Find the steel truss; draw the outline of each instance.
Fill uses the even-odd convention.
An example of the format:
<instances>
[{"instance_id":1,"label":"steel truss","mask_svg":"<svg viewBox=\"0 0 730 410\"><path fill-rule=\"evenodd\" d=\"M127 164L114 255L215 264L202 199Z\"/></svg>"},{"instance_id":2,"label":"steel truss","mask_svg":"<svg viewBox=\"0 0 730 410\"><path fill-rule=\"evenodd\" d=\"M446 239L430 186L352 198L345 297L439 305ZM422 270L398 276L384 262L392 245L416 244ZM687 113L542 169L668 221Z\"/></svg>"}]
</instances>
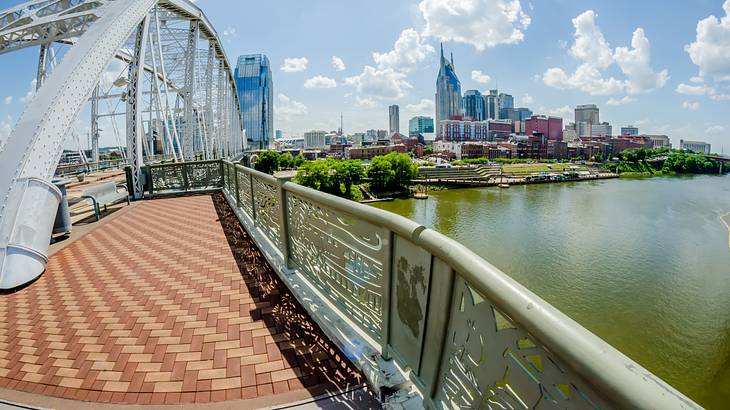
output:
<instances>
[{"instance_id":1,"label":"steel truss","mask_svg":"<svg viewBox=\"0 0 730 410\"><path fill-rule=\"evenodd\" d=\"M36 94L31 98L10 137L0 148L0 289L11 289L34 279L44 271L49 239L59 199L57 189L50 182L66 141L78 137L73 125L83 115L90 115L92 160L99 161L99 137L113 136L119 145L126 141L125 155L131 168L132 181L130 193L135 199L142 196L144 183L143 164L161 158L178 161L239 156L245 147L240 110L231 67L216 32L201 10L188 0L33 0L0 12L0 55L31 47L40 48L37 70Z\"/></svg>"}]
</instances>

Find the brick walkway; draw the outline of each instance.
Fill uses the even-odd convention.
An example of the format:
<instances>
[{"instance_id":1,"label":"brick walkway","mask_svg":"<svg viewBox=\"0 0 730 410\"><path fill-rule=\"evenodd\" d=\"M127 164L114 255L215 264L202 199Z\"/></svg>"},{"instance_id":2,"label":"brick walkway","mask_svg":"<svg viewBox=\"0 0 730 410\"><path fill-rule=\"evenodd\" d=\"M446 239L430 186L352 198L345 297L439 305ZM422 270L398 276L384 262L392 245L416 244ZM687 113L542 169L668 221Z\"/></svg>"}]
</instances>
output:
<instances>
[{"instance_id":1,"label":"brick walkway","mask_svg":"<svg viewBox=\"0 0 730 410\"><path fill-rule=\"evenodd\" d=\"M13 294L0 295L0 332L0 387L39 394L93 402L143 404L177 404L215 402L270 396L275 403L275 395L299 390L312 395L362 382L361 376L326 339L279 282L220 196L192 196L142 202L51 256L45 274L34 284Z\"/></svg>"}]
</instances>

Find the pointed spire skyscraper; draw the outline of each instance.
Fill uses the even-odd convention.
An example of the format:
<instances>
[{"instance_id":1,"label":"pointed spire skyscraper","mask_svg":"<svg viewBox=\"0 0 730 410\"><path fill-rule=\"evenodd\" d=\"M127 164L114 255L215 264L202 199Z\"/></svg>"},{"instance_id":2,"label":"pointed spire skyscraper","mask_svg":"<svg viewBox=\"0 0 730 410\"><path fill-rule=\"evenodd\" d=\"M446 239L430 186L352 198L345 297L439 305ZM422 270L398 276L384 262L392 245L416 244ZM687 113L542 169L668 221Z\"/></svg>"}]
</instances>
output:
<instances>
[{"instance_id":1,"label":"pointed spire skyscraper","mask_svg":"<svg viewBox=\"0 0 730 410\"><path fill-rule=\"evenodd\" d=\"M440 68L436 83L435 105L436 113L436 121L435 126L437 139L441 139L442 135L441 125L441 121L447 120L456 115L462 115L462 110L463 102L461 94L461 86L453 65L453 53L451 53L451 62L444 57L443 48L441 43Z\"/></svg>"}]
</instances>

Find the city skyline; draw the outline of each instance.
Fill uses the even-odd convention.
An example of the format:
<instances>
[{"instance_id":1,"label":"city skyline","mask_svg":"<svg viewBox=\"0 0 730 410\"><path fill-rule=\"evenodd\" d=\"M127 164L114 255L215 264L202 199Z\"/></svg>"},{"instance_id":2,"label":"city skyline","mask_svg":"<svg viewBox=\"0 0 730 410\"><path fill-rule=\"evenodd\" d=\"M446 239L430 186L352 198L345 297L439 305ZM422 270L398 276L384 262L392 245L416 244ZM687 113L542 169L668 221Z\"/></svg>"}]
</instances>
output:
<instances>
[{"instance_id":1,"label":"city skyline","mask_svg":"<svg viewBox=\"0 0 730 410\"><path fill-rule=\"evenodd\" d=\"M562 2L507 2L513 7L502 13L491 0L468 1L454 11L454 22L447 22L446 2L433 0L342 5L330 0L306 6L289 1L250 5L252 15L276 15L275 25L269 19L241 20L221 3L210 0L196 1L221 31L230 60L242 54L263 53L270 57L274 80L274 127L290 135L313 129L338 130L341 111L345 118L345 133L388 128L387 106L394 104L401 106L400 129L407 129L407 121L415 115L435 116L433 99L440 41L453 55L463 91L477 88L481 93L496 88L515 97L514 107L529 107L537 114L562 116L568 123L577 104L597 104L603 119L617 128L634 124L644 133L668 134L672 139L706 140L718 149L730 147L730 123L724 114L730 106L730 45L726 43L730 29L730 1L700 0L687 7L619 1L609 5L595 1L569 5ZM3 92L0 96L0 133L8 133L23 108L34 72L37 49L3 56ZM103 132L101 146L112 145L111 137ZM377 22L377 30L370 29L363 21ZM3 2L5 7L20 3L15 0ZM472 22L475 32L462 29ZM624 13L630 3L632 14Z\"/></svg>"}]
</instances>

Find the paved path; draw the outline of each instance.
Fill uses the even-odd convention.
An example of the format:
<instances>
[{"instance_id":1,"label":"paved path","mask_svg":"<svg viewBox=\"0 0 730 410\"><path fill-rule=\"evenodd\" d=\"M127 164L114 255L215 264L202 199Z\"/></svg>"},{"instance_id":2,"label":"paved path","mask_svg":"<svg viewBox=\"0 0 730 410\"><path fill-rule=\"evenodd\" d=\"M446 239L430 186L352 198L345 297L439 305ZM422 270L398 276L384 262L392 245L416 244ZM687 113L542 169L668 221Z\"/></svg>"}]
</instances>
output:
<instances>
[{"instance_id":1,"label":"paved path","mask_svg":"<svg viewBox=\"0 0 730 410\"><path fill-rule=\"evenodd\" d=\"M240 404L242 409L295 401L362 383L362 376L343 358L283 287L219 196L190 196L140 202L52 255L44 275L33 284L13 294L0 295L0 325L0 389L100 403L157 404L182 404L251 399L250 405Z\"/></svg>"}]
</instances>

